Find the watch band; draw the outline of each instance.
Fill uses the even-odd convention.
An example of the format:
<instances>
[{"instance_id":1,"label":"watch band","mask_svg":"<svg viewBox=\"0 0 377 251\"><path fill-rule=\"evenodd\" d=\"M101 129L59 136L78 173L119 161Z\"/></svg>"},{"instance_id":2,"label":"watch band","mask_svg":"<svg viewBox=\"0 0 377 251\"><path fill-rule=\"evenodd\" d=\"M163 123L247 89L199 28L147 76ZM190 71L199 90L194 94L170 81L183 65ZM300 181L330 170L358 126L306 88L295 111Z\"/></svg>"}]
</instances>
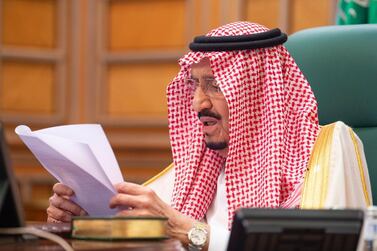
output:
<instances>
[{"instance_id":1,"label":"watch band","mask_svg":"<svg viewBox=\"0 0 377 251\"><path fill-rule=\"evenodd\" d=\"M188 251L201 251L203 247L199 247L195 246L190 243L189 242Z\"/></svg>"}]
</instances>

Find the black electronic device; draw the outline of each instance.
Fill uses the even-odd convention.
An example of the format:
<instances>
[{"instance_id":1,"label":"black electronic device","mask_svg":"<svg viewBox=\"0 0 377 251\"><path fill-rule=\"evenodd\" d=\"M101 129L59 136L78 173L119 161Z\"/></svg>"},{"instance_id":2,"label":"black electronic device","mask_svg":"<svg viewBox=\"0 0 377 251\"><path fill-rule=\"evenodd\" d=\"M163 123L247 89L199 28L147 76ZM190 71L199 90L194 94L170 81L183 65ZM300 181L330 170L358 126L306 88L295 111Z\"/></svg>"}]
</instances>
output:
<instances>
[{"instance_id":1,"label":"black electronic device","mask_svg":"<svg viewBox=\"0 0 377 251\"><path fill-rule=\"evenodd\" d=\"M275 209L245 208L237 211L235 215L228 245L228 251L340 251L356 251L363 223L364 215L363 210L311 210L289 209Z\"/></svg>"},{"instance_id":2,"label":"black electronic device","mask_svg":"<svg viewBox=\"0 0 377 251\"><path fill-rule=\"evenodd\" d=\"M20 199L19 190L13 172L12 168L10 164L9 155L5 138L3 125L0 122L0 228L7 227L20 227L24 225L24 217L21 203Z\"/></svg>"}]
</instances>

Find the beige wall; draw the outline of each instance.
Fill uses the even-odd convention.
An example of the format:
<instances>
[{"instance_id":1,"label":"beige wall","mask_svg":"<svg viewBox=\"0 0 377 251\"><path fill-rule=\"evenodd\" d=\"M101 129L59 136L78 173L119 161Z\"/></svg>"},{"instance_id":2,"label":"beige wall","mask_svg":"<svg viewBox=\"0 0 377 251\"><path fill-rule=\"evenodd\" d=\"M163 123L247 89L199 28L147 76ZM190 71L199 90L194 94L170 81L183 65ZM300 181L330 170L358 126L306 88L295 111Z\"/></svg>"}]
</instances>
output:
<instances>
[{"instance_id":1,"label":"beige wall","mask_svg":"<svg viewBox=\"0 0 377 251\"><path fill-rule=\"evenodd\" d=\"M289 33L308 27L331 24L335 0L308 1L304 0L70 0L0 0L0 119L6 124L8 141L11 147L13 165L19 179L28 219L43 220L53 179L42 168L13 132L15 126L24 123L35 129L56 125L75 123L100 123L104 126L126 179L140 183L155 174L171 161L167 128L165 89L178 70L177 59L187 51L187 45L191 38L227 22L238 20L248 20L262 23L271 28L278 27Z\"/></svg>"}]
</instances>

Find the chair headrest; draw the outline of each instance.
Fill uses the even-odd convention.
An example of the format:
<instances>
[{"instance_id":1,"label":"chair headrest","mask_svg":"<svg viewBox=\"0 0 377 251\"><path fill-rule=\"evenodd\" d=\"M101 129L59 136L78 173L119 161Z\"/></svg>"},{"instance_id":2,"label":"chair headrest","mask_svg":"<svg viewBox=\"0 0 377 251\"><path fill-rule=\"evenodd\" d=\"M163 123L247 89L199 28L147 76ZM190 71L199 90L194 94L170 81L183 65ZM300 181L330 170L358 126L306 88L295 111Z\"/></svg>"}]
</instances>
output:
<instances>
[{"instance_id":1,"label":"chair headrest","mask_svg":"<svg viewBox=\"0 0 377 251\"><path fill-rule=\"evenodd\" d=\"M327 124L339 120L343 121L353 127L370 127L377 126L377 24L369 24L366 25L329 26L309 29L298 32L290 36L286 45L287 48L308 80L317 98L319 111L319 119L321 124Z\"/></svg>"}]
</instances>

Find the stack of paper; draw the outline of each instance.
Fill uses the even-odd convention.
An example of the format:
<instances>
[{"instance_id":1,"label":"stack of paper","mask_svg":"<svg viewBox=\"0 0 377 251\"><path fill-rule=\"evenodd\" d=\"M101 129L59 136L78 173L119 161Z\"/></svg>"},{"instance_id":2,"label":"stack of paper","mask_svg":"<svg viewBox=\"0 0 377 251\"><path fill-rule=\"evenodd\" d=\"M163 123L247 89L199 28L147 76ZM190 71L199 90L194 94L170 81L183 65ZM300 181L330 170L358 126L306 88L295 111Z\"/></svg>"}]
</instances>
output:
<instances>
[{"instance_id":1,"label":"stack of paper","mask_svg":"<svg viewBox=\"0 0 377 251\"><path fill-rule=\"evenodd\" d=\"M109 202L112 196L116 194L113 184L124 182L120 169L110 145L101 126L96 124L79 124L54 127L36 131L31 131L29 127L22 125L18 126L15 130L22 140L33 153L43 166L49 172L60 182L68 186L74 190L75 195L71 198L92 216L107 216L114 215L118 210L109 208Z\"/></svg>"}]
</instances>

